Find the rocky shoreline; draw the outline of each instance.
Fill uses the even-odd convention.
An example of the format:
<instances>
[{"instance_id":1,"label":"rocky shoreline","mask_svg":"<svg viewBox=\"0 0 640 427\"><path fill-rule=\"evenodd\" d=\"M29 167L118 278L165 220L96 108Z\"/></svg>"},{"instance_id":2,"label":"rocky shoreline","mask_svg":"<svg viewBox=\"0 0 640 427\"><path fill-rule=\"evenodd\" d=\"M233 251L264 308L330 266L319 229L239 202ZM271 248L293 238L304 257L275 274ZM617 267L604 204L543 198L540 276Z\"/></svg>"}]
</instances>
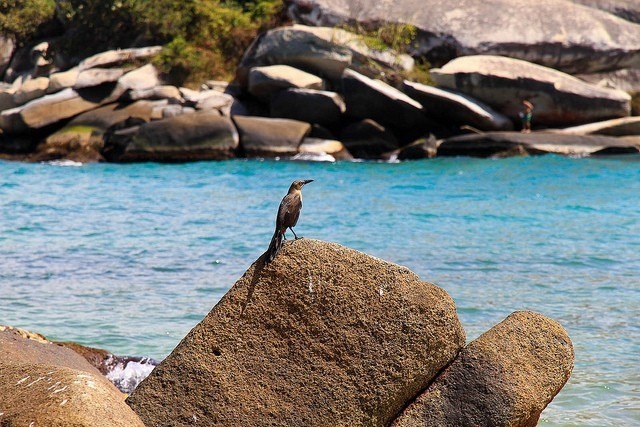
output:
<instances>
[{"instance_id":1,"label":"rocky shoreline","mask_svg":"<svg viewBox=\"0 0 640 427\"><path fill-rule=\"evenodd\" d=\"M498 157L552 153L579 156L617 154L636 154L640 152L640 116L631 116L631 96L623 90L590 83L558 70L521 59L485 53L461 56L429 71L435 87L398 77L414 68L414 60L410 55L368 47L362 37L336 27L317 27L298 24L271 29L257 38L245 53L233 82L204 81L199 91L164 84L151 60L162 47L131 48L97 54L66 70L56 69L46 43L33 47L29 71L0 86L0 158L27 161L48 161L55 160L127 162L151 161L170 162L240 158L284 158L327 161L361 159L380 160L401 160L449 156ZM533 133L520 133L520 115L524 99L534 103ZM640 64L640 45L636 54L630 47L627 59L619 61L626 66L634 57ZM302 21L310 21L301 15L299 2L292 2L292 14ZM621 28L628 23L615 21Z\"/></svg>"},{"instance_id":2,"label":"rocky shoreline","mask_svg":"<svg viewBox=\"0 0 640 427\"><path fill-rule=\"evenodd\" d=\"M535 426L541 413L570 377L574 361L573 345L566 331L555 321L532 311L517 311L468 344L454 302L444 290L417 277L408 269L339 245L310 239L287 241L276 259L266 266L261 257L137 388L128 398L107 381L99 368L110 359L106 352L74 345L50 343L43 337L10 328L0 328L0 373L5 380L0 386L0 417L2 425L154 426L167 425L303 425L424 426L494 425Z\"/></svg>"}]
</instances>

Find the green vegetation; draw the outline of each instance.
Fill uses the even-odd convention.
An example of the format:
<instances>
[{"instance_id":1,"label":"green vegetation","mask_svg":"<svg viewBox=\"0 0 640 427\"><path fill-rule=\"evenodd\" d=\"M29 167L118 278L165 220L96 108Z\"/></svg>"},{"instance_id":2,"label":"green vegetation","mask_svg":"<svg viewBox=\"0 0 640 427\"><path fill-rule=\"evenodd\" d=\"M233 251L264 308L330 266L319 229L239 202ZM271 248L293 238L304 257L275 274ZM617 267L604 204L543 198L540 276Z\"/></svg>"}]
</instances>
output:
<instances>
[{"instance_id":1,"label":"green vegetation","mask_svg":"<svg viewBox=\"0 0 640 427\"><path fill-rule=\"evenodd\" d=\"M283 0L24 0L0 0L0 34L13 39L21 46L44 37L64 36L51 43L53 48L74 63L95 53L111 49L157 44L163 45L163 51L153 61L168 82L179 85L196 86L208 79L231 80L243 53L259 32L284 24L285 19ZM370 48L379 50L392 49L398 52L408 52L415 40L418 31L412 24L390 23L374 29L366 29L361 26L344 28L359 35ZM423 83L431 84L428 69L430 64L418 64L409 75L387 76L390 81L408 78Z\"/></svg>"},{"instance_id":2,"label":"green vegetation","mask_svg":"<svg viewBox=\"0 0 640 427\"><path fill-rule=\"evenodd\" d=\"M0 33L13 39L22 44L43 36L39 28L47 24L51 29L46 36L64 35L56 47L73 62L97 52L136 45L162 44L164 48L155 63L173 84L196 84L205 79L216 78L227 79L233 76L235 67L244 51L259 32L283 22L283 0L226 1L218 0L56 0L0 0Z\"/></svg>"},{"instance_id":3,"label":"green vegetation","mask_svg":"<svg viewBox=\"0 0 640 427\"><path fill-rule=\"evenodd\" d=\"M384 50L391 49L400 53L408 53L411 47L414 45L417 34L417 27L411 24L401 23L387 23L372 30L366 28L360 25L351 25L341 26L345 30L357 34L368 47L375 50ZM386 76L386 80L393 85L401 84L403 79L408 79L423 84L434 85L429 73L430 64L425 61L414 64L414 69L408 73L400 75L390 75Z\"/></svg>"},{"instance_id":4,"label":"green vegetation","mask_svg":"<svg viewBox=\"0 0 640 427\"><path fill-rule=\"evenodd\" d=\"M55 0L0 0L0 34L10 38L19 43L37 37L41 31L43 26L50 22L55 10Z\"/></svg>"}]
</instances>

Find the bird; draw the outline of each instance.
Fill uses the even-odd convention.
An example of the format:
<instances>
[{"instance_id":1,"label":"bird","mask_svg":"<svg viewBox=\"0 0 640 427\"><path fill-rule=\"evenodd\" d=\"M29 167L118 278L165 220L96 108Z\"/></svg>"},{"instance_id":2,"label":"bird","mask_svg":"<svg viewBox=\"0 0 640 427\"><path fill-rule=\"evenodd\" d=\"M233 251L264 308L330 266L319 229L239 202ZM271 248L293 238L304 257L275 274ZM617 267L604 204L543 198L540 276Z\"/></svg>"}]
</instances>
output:
<instances>
[{"instance_id":1,"label":"bird","mask_svg":"<svg viewBox=\"0 0 640 427\"><path fill-rule=\"evenodd\" d=\"M275 231L272 238L269 246L266 252L266 263L270 263L276 256L282 245L282 239L286 240L285 232L289 228L297 241L298 237L293 229L297 223L302 206L302 187L307 184L315 180L295 180L291 184L287 194L283 198L279 206L276 221Z\"/></svg>"}]
</instances>

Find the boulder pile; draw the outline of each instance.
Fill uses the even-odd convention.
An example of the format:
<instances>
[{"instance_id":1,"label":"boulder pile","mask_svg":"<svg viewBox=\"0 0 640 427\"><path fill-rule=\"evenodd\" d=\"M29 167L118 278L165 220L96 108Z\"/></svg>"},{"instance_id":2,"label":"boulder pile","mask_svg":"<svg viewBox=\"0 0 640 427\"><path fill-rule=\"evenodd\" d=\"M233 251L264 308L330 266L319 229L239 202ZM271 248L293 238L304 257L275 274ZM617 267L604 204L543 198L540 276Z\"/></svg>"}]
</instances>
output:
<instances>
[{"instance_id":1,"label":"boulder pile","mask_svg":"<svg viewBox=\"0 0 640 427\"><path fill-rule=\"evenodd\" d=\"M267 425L432 426L489 425L534 426L541 413L568 380L574 361L573 345L565 330L554 321L534 312L516 312L465 347L465 335L451 297L440 287L423 281L408 269L335 244L308 239L287 241L276 259L267 265L262 258L257 260L208 314L126 400L146 425Z\"/></svg>"},{"instance_id":2,"label":"boulder pile","mask_svg":"<svg viewBox=\"0 0 640 427\"><path fill-rule=\"evenodd\" d=\"M442 288L422 280L408 269L336 244L309 239L286 241L275 260L266 265L261 256L211 310L127 398L102 376L104 364L111 360L104 351L65 343L52 343L39 335L0 326L0 425L157 426L219 425L223 426L304 425L395 426L400 427L482 425L534 426L545 408L568 380L574 364L573 346L567 333L557 322L532 311L517 311L476 339L467 344L453 299Z\"/></svg>"},{"instance_id":3,"label":"boulder pile","mask_svg":"<svg viewBox=\"0 0 640 427\"><path fill-rule=\"evenodd\" d=\"M582 138L594 128L603 128L612 120L629 120L631 112L631 96L640 68L640 25L605 11L566 0L549 0L548 7L559 12L524 27L511 1L501 8L480 4L455 8L456 2L429 1L429 8L412 0L380 3L375 9L359 6L361 2L324 0L302 1L288 0L288 12L296 21L319 26L297 24L268 30L254 40L237 67L236 79L232 83L209 81L196 90L165 84L150 60L162 49L158 46L104 52L87 58L71 69L59 70L47 63L46 42L33 47L30 71L17 74L10 64L0 85L0 158L36 161L58 160L128 162L149 161L174 162L229 159L239 157L286 158L309 160L410 159L448 155L480 155L493 156L553 153L580 155L640 152L637 127L617 125L611 139ZM411 55L440 66L429 70L435 87L404 78L416 67L414 57L387 49L371 48L364 37L335 26L349 26L354 20L364 27L413 24L418 30ZM456 145L466 133L503 132L500 149L469 150L467 144ZM545 136L512 133L520 128L524 100L534 104L533 129ZM571 126L572 142L566 147L557 130ZM573 28L569 34L557 34L556 28ZM597 22L600 32L591 31ZM487 19L476 22L478 15Z\"/></svg>"}]
</instances>

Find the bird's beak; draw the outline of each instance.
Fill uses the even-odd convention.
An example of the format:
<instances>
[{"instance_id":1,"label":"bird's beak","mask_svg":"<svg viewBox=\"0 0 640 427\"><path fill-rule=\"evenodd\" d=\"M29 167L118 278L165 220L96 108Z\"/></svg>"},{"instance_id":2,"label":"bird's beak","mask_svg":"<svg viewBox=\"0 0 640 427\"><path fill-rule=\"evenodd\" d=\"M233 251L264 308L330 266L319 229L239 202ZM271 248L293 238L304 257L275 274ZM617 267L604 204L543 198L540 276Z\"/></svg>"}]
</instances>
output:
<instances>
[{"instance_id":1,"label":"bird's beak","mask_svg":"<svg viewBox=\"0 0 640 427\"><path fill-rule=\"evenodd\" d=\"M305 180L303 181L305 185L309 183L315 181L313 180Z\"/></svg>"}]
</instances>

